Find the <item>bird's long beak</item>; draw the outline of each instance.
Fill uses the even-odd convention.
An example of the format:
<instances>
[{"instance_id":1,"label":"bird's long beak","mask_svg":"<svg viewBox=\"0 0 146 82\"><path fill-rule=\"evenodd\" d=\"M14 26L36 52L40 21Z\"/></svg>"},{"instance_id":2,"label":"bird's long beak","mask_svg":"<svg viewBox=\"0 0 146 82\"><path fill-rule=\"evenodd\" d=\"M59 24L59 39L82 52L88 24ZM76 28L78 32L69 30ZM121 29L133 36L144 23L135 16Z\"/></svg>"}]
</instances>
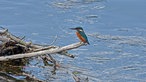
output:
<instances>
[{"instance_id":1,"label":"bird's long beak","mask_svg":"<svg viewBox=\"0 0 146 82\"><path fill-rule=\"evenodd\" d=\"M70 29L74 30L78 30L75 28L70 28Z\"/></svg>"}]
</instances>

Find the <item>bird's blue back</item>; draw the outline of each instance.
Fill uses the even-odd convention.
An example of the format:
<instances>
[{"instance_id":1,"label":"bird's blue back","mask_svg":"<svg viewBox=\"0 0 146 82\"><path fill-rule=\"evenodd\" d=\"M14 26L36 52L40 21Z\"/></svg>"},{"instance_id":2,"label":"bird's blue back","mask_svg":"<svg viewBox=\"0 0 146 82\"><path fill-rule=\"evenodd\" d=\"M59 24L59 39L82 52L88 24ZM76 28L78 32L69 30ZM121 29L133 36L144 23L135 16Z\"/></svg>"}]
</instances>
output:
<instances>
[{"instance_id":1,"label":"bird's blue back","mask_svg":"<svg viewBox=\"0 0 146 82\"><path fill-rule=\"evenodd\" d=\"M83 38L85 38L88 43L88 39L84 31L79 31L79 32Z\"/></svg>"}]
</instances>

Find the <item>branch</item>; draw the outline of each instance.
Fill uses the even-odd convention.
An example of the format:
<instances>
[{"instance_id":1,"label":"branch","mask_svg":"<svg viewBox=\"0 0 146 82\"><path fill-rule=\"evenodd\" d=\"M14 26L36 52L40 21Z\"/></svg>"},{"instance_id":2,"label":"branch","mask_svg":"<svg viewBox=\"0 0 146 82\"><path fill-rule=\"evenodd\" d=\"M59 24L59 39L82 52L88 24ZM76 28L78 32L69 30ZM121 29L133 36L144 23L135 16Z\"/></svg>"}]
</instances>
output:
<instances>
[{"instance_id":1,"label":"branch","mask_svg":"<svg viewBox=\"0 0 146 82\"><path fill-rule=\"evenodd\" d=\"M85 45L84 43L80 42L72 44L66 46L53 48L46 50L44 50L36 52L29 53L19 54L8 56L2 56L0 57L0 61L6 61L20 58L23 58L37 56L47 54L53 54L58 53L63 51L68 50L74 49L79 47Z\"/></svg>"},{"instance_id":2,"label":"branch","mask_svg":"<svg viewBox=\"0 0 146 82\"><path fill-rule=\"evenodd\" d=\"M3 36L0 36L0 41L5 42L9 41L10 39L7 38Z\"/></svg>"}]
</instances>

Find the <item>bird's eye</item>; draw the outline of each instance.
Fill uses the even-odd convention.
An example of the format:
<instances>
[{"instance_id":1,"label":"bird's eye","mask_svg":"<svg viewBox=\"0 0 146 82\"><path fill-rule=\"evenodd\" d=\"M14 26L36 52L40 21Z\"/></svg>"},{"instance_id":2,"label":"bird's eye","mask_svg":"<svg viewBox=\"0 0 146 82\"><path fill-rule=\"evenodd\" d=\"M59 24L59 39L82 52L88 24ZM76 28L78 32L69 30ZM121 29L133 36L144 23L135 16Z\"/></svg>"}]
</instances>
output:
<instances>
[{"instance_id":1,"label":"bird's eye","mask_svg":"<svg viewBox=\"0 0 146 82\"><path fill-rule=\"evenodd\" d=\"M78 31L82 32L84 30L81 29Z\"/></svg>"}]
</instances>

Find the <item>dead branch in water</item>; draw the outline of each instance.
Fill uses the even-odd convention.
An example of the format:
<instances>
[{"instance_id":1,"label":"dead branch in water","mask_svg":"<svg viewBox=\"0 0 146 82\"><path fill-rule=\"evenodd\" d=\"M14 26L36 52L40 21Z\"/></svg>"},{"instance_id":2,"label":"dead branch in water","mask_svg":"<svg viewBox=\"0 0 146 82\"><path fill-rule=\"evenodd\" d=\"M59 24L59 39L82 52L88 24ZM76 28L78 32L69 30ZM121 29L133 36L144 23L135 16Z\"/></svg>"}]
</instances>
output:
<instances>
[{"instance_id":1,"label":"dead branch in water","mask_svg":"<svg viewBox=\"0 0 146 82\"><path fill-rule=\"evenodd\" d=\"M7 55L1 55L0 57L0 61L6 61L16 59L29 57L38 56L46 54L56 54L56 53L70 57L72 57L73 59L74 56L68 53L67 50L69 50L77 48L84 45L85 44L80 42L72 44L65 46L61 47L55 46L50 45L50 46L37 45L32 43L33 42L26 42L12 34L8 32L8 29L2 28L1 32L0 33L1 37L0 35L0 41L1 41L6 44L9 44L8 47L11 47L13 49L12 47L17 45L18 46L19 46L25 49L25 52L21 53L13 54L9 55L5 54ZM3 45L6 49L7 47L6 45ZM12 45L13 43L13 46L10 45ZM0 48L1 49L2 49L2 47ZM6 42L8 43L5 43ZM11 44L10 43L11 41ZM3 50L0 50L1 51Z\"/></svg>"},{"instance_id":2,"label":"dead branch in water","mask_svg":"<svg viewBox=\"0 0 146 82\"><path fill-rule=\"evenodd\" d=\"M74 56L68 53L68 50L74 49L79 47L85 45L84 43L80 42L71 44L64 46L61 47L52 45L52 44L47 46L45 45L33 44L32 42L28 42L24 41L24 37L22 38L20 38L12 34L7 30L9 29L2 28L2 30L0 30L0 43L1 41L0 48L0 62L15 61L16 59L18 63L20 60L20 59L33 57L38 56L41 58L42 58L42 60L47 62L48 61L52 63L53 63L53 68L54 68L52 72L54 73L52 74L55 74L56 66L56 60L50 55L57 54L62 55L72 58L74 58ZM52 43L54 43L53 41Z\"/></svg>"},{"instance_id":3,"label":"dead branch in water","mask_svg":"<svg viewBox=\"0 0 146 82\"><path fill-rule=\"evenodd\" d=\"M6 61L16 59L29 57L38 56L46 54L53 54L60 53L66 50L69 50L77 48L85 44L83 43L79 43L81 42L77 43L76 43L61 47L57 47L49 49L39 51L35 52L26 53L22 54L18 54L7 56L0 56L0 61ZM71 57L72 57L72 56L71 55Z\"/></svg>"}]
</instances>

